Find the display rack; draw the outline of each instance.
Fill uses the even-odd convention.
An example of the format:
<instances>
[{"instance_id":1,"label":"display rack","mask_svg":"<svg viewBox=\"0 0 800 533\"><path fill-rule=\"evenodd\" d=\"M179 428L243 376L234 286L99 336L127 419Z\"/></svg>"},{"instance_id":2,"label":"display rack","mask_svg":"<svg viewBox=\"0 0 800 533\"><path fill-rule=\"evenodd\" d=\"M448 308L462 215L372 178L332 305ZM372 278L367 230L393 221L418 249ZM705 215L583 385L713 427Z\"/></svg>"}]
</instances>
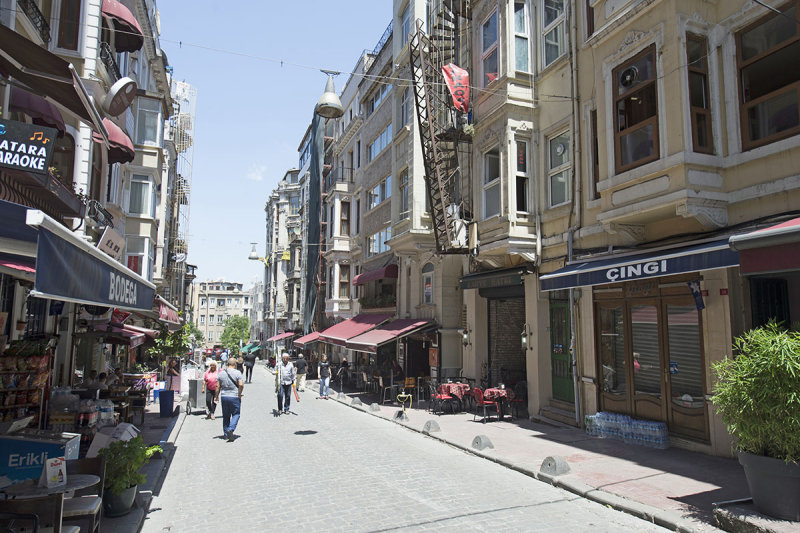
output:
<instances>
[{"instance_id":1,"label":"display rack","mask_svg":"<svg viewBox=\"0 0 800 533\"><path fill-rule=\"evenodd\" d=\"M34 419L31 426L41 428L50 384L51 368L53 357L52 349L45 340L23 340L13 342L0 358L0 421L9 421L33 415Z\"/></svg>"}]
</instances>

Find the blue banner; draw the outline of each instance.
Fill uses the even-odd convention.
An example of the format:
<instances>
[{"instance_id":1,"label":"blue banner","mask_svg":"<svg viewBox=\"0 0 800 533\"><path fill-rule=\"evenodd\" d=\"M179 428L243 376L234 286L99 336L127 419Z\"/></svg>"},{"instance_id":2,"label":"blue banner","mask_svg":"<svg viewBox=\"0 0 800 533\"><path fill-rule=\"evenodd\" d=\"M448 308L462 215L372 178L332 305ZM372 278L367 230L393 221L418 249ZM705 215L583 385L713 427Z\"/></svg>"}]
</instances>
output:
<instances>
[{"instance_id":1,"label":"blue banner","mask_svg":"<svg viewBox=\"0 0 800 533\"><path fill-rule=\"evenodd\" d=\"M120 268L116 268L105 261L81 249L44 228L39 228L36 271L34 289L47 297L97 305L110 306L134 310L151 311L156 290Z\"/></svg>"}]
</instances>

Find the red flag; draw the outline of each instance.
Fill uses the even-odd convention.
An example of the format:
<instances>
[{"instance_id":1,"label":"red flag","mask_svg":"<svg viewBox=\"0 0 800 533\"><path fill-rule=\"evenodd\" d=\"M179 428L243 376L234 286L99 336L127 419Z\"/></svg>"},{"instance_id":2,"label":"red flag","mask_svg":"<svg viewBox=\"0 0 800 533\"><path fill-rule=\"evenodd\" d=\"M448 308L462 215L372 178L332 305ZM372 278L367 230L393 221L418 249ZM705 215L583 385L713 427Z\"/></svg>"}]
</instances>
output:
<instances>
[{"instance_id":1,"label":"red flag","mask_svg":"<svg viewBox=\"0 0 800 533\"><path fill-rule=\"evenodd\" d=\"M442 67L443 76L450 92L453 98L453 104L456 109L465 113L469 112L469 75L467 71L452 63Z\"/></svg>"}]
</instances>

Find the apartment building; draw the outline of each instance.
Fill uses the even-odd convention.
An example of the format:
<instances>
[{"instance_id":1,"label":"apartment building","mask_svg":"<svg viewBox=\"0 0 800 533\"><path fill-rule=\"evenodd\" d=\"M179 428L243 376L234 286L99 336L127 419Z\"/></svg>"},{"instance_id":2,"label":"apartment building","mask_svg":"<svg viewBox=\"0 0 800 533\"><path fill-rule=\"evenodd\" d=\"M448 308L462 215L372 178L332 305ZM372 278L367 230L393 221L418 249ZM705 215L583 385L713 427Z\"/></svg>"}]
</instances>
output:
<instances>
[{"instance_id":1,"label":"apartment building","mask_svg":"<svg viewBox=\"0 0 800 533\"><path fill-rule=\"evenodd\" d=\"M249 317L253 306L251 291L244 291L241 283L220 280L195 282L194 295L192 304L196 318L195 325L203 333L204 339L201 347L206 350L221 346L220 339L225 327L225 321L234 316L240 316Z\"/></svg>"}]
</instances>

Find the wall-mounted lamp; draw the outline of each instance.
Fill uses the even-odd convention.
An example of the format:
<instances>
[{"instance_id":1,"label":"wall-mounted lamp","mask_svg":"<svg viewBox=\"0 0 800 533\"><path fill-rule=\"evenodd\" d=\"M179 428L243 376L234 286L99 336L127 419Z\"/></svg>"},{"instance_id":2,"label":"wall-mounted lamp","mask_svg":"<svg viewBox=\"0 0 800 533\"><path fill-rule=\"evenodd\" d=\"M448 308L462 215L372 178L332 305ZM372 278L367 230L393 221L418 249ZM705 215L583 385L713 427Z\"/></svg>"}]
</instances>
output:
<instances>
[{"instance_id":1,"label":"wall-mounted lamp","mask_svg":"<svg viewBox=\"0 0 800 533\"><path fill-rule=\"evenodd\" d=\"M460 331L462 335L462 343L465 347L472 344L471 343L470 334L472 330L467 327L461 330Z\"/></svg>"},{"instance_id":2,"label":"wall-mounted lamp","mask_svg":"<svg viewBox=\"0 0 800 533\"><path fill-rule=\"evenodd\" d=\"M529 332L529 328L526 322L523 327L521 334L521 343L523 351L531 348L531 344L533 340L532 337L532 333Z\"/></svg>"}]
</instances>

